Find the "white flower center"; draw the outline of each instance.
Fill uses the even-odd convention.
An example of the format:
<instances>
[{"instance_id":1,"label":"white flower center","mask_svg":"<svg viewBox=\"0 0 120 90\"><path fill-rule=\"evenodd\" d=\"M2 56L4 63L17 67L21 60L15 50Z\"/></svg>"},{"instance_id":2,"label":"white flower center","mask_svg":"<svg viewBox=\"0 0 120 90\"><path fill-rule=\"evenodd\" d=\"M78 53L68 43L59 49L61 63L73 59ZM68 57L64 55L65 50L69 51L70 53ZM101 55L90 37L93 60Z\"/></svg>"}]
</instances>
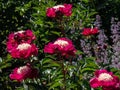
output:
<instances>
[{"instance_id":1,"label":"white flower center","mask_svg":"<svg viewBox=\"0 0 120 90\"><path fill-rule=\"evenodd\" d=\"M98 80L101 81L110 81L114 78L109 74L105 73L103 73L99 75Z\"/></svg>"},{"instance_id":2,"label":"white flower center","mask_svg":"<svg viewBox=\"0 0 120 90\"><path fill-rule=\"evenodd\" d=\"M17 49L21 50L25 50L29 48L30 46L31 48L31 45L27 43L23 43L23 44L18 45Z\"/></svg>"},{"instance_id":3,"label":"white flower center","mask_svg":"<svg viewBox=\"0 0 120 90\"><path fill-rule=\"evenodd\" d=\"M64 5L58 5L53 7L55 9L61 8L59 7L64 8Z\"/></svg>"},{"instance_id":4,"label":"white flower center","mask_svg":"<svg viewBox=\"0 0 120 90\"><path fill-rule=\"evenodd\" d=\"M60 8L64 8L64 6L62 5L58 5L53 7L57 12L59 9Z\"/></svg>"},{"instance_id":5,"label":"white flower center","mask_svg":"<svg viewBox=\"0 0 120 90\"><path fill-rule=\"evenodd\" d=\"M20 31L13 33L16 34L26 32L22 30Z\"/></svg>"},{"instance_id":6,"label":"white flower center","mask_svg":"<svg viewBox=\"0 0 120 90\"><path fill-rule=\"evenodd\" d=\"M58 40L53 43L56 44L62 47L66 47L64 46L68 45L68 42L63 40Z\"/></svg>"},{"instance_id":7,"label":"white flower center","mask_svg":"<svg viewBox=\"0 0 120 90\"><path fill-rule=\"evenodd\" d=\"M21 66L23 67L19 67L17 71L18 74L22 74L28 72L30 68L27 66Z\"/></svg>"}]
</instances>

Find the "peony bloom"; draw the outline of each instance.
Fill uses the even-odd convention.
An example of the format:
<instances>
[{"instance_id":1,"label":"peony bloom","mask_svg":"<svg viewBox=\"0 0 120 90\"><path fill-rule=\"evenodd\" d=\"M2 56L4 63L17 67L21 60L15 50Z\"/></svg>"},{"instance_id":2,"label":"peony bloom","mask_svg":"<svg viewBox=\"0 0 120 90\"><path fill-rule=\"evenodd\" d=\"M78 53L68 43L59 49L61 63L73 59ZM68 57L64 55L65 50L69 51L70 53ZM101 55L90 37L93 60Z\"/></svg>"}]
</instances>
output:
<instances>
[{"instance_id":1,"label":"peony bloom","mask_svg":"<svg viewBox=\"0 0 120 90\"><path fill-rule=\"evenodd\" d=\"M19 67L20 68L15 68L11 74L9 75L10 79L19 81L20 82L28 78L32 79L37 77L38 73L38 71L35 67L34 69L30 64L27 64L27 65Z\"/></svg>"},{"instance_id":2,"label":"peony bloom","mask_svg":"<svg viewBox=\"0 0 120 90\"><path fill-rule=\"evenodd\" d=\"M66 16L71 16L72 12L72 5L70 4L64 4L64 8L60 8L60 11Z\"/></svg>"},{"instance_id":3,"label":"peony bloom","mask_svg":"<svg viewBox=\"0 0 120 90\"><path fill-rule=\"evenodd\" d=\"M17 47L18 44L25 43L32 43L33 41L33 39L34 41L36 37L35 36L31 30L27 30L25 31L20 31L13 33L9 34L7 44L7 48L8 52L11 52L12 49Z\"/></svg>"},{"instance_id":4,"label":"peony bloom","mask_svg":"<svg viewBox=\"0 0 120 90\"><path fill-rule=\"evenodd\" d=\"M66 38L58 38L55 42L51 43L53 42L48 43L48 45L45 45L44 51L45 53L54 54L61 54L61 55L66 57L70 56L74 56L76 51L76 49L75 49L73 44L72 41Z\"/></svg>"},{"instance_id":5,"label":"peony bloom","mask_svg":"<svg viewBox=\"0 0 120 90\"><path fill-rule=\"evenodd\" d=\"M91 35L94 35L99 33L98 29L97 28L93 28L92 30L91 28Z\"/></svg>"},{"instance_id":6,"label":"peony bloom","mask_svg":"<svg viewBox=\"0 0 120 90\"><path fill-rule=\"evenodd\" d=\"M90 80L90 84L92 88L96 88L101 87L104 89L102 90L120 90L119 86L120 86L119 80L117 76L113 75L113 73L111 72L109 72L105 70L97 70L95 73L95 77Z\"/></svg>"},{"instance_id":7,"label":"peony bloom","mask_svg":"<svg viewBox=\"0 0 120 90\"><path fill-rule=\"evenodd\" d=\"M22 43L20 44L16 47L12 49L10 53L13 58L21 58L26 59L33 55L37 55L38 51L38 48L33 44L26 43Z\"/></svg>"},{"instance_id":8,"label":"peony bloom","mask_svg":"<svg viewBox=\"0 0 120 90\"><path fill-rule=\"evenodd\" d=\"M7 43L7 51L10 52L12 52L10 51L14 48L12 47L17 47L18 43L18 41L17 43L15 39L14 38L14 33L13 33L9 34L9 35Z\"/></svg>"},{"instance_id":9,"label":"peony bloom","mask_svg":"<svg viewBox=\"0 0 120 90\"><path fill-rule=\"evenodd\" d=\"M13 41L13 38L16 42L20 43L27 42L25 43L30 43L34 40L35 40L36 37L35 36L32 31L28 29L29 30L24 31L20 31L13 33L12 32L12 36L10 35L12 37L8 37L8 41L11 41L11 38Z\"/></svg>"},{"instance_id":10,"label":"peony bloom","mask_svg":"<svg viewBox=\"0 0 120 90\"><path fill-rule=\"evenodd\" d=\"M70 4L66 4L62 5L58 5L47 9L46 14L48 17L53 17L51 18L56 17L60 15L71 16L72 12L72 5Z\"/></svg>"},{"instance_id":11,"label":"peony bloom","mask_svg":"<svg viewBox=\"0 0 120 90\"><path fill-rule=\"evenodd\" d=\"M99 32L97 28L84 28L82 34L86 36L98 34Z\"/></svg>"},{"instance_id":12,"label":"peony bloom","mask_svg":"<svg viewBox=\"0 0 120 90\"><path fill-rule=\"evenodd\" d=\"M48 17L52 17L52 18L56 16L55 9L53 8L48 8L46 13Z\"/></svg>"}]
</instances>

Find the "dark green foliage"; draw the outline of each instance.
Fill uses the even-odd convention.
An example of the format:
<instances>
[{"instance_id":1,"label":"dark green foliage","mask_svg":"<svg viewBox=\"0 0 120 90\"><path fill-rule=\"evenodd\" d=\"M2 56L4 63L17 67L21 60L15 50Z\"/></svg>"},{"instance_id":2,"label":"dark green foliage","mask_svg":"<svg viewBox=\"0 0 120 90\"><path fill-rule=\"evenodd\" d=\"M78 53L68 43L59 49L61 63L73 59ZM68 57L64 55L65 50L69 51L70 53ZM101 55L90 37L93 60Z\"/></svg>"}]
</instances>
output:
<instances>
[{"instance_id":1,"label":"dark green foliage","mask_svg":"<svg viewBox=\"0 0 120 90\"><path fill-rule=\"evenodd\" d=\"M109 29L111 17L115 17L119 18L120 16L120 8L119 10L120 5L120 1L118 0L92 0L94 1L94 5L96 10L101 17L102 17L103 27L106 29L108 30L106 30L107 34L110 34L108 29Z\"/></svg>"}]
</instances>

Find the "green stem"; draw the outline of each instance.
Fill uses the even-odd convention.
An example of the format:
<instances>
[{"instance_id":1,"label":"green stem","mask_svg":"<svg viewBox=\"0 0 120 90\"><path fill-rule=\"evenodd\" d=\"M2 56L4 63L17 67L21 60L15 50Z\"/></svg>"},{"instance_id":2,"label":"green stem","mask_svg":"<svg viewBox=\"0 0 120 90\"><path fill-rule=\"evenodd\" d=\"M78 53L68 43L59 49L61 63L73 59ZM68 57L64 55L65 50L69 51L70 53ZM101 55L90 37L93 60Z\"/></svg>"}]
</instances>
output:
<instances>
[{"instance_id":1,"label":"green stem","mask_svg":"<svg viewBox=\"0 0 120 90\"><path fill-rule=\"evenodd\" d=\"M61 36L65 37L64 25L62 24L64 24L63 17L58 19L59 28L61 31Z\"/></svg>"},{"instance_id":2,"label":"green stem","mask_svg":"<svg viewBox=\"0 0 120 90\"><path fill-rule=\"evenodd\" d=\"M65 60L62 60L62 69L63 77L63 81L64 85L62 90L66 90L66 71L64 66L64 62L63 61Z\"/></svg>"},{"instance_id":3,"label":"green stem","mask_svg":"<svg viewBox=\"0 0 120 90\"><path fill-rule=\"evenodd\" d=\"M24 80L23 79L23 84L24 90L28 90L28 85L26 85Z\"/></svg>"}]
</instances>

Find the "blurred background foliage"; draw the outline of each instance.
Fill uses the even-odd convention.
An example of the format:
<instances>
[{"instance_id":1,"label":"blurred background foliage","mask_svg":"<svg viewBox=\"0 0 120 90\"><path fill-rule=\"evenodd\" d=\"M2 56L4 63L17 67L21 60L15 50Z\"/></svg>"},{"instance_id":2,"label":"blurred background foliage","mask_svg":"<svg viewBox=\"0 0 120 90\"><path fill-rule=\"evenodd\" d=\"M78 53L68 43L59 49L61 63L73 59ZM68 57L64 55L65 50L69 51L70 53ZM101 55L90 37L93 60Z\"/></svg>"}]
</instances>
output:
<instances>
[{"instance_id":1,"label":"blurred background foliage","mask_svg":"<svg viewBox=\"0 0 120 90\"><path fill-rule=\"evenodd\" d=\"M54 19L53 19L46 17L46 9L55 5L67 3L69 3L73 5L73 11L72 16L68 18L64 17L62 25L64 26L64 29L66 36L72 40L78 50L80 50L80 44L81 32L84 27L94 27L95 15L99 14L101 16L102 22L102 27L106 29L105 34L110 34L108 29L110 28L110 23L111 17L115 17L119 18L120 16L120 0L0 0L0 53L0 88L5 88L2 90L23 90L22 86L20 83L14 82L9 79L9 73L10 75L12 69L17 66L20 66L23 62L18 61L11 58L11 56L7 53L6 49L6 45L7 37L11 32L22 30L30 29L34 31L37 40L35 42L36 44L39 48L39 54L37 59L39 59L34 62L35 66L39 69L40 78L42 79L36 81L36 80L27 83L31 89L28 90L46 90L50 87L50 90L60 90L60 86L63 86L63 83L59 82L63 76L59 76L61 75L60 67L59 63L58 63L52 60L54 59L47 58L43 52L44 45L48 43L50 41L52 41L61 36L61 29L58 22ZM94 62L94 58L87 58L87 60L85 56L84 60L79 60L76 58L73 60L76 62L77 66L67 65L69 64L65 63L67 67L66 67L71 73L74 72L72 77L72 79L69 74L68 72L68 77L66 77L70 80L66 82L67 84L68 90L79 90L76 88L84 88L84 90L90 90L90 88L88 82L88 77L85 82L85 80L81 79L83 75L87 75L87 73L90 73L94 71L94 70L99 67L97 65L92 62ZM46 71L49 68L52 74L52 76L50 73ZM71 87L68 86L70 86L70 82L72 83ZM42 89L37 89L37 88L41 88ZM90 69L91 67L92 65L92 69ZM77 77L73 77L74 75ZM59 87L59 89L55 89L58 88ZM59 78L57 79L54 78ZM83 81L81 82L78 81ZM84 82L84 87L83 85Z\"/></svg>"}]
</instances>

